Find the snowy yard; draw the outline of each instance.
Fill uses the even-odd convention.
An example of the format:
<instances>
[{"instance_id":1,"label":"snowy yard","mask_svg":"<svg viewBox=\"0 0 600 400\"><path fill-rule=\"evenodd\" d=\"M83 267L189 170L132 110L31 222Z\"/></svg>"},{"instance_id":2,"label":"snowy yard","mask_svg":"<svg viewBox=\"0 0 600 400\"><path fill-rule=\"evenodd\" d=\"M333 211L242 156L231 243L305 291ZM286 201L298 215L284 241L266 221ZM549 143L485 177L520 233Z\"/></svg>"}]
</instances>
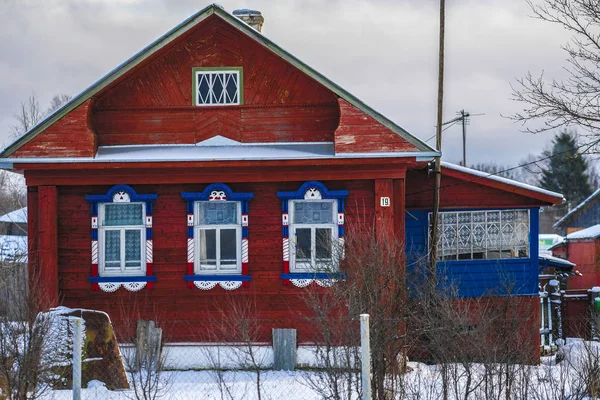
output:
<instances>
[{"instance_id":1,"label":"snowy yard","mask_svg":"<svg viewBox=\"0 0 600 400\"><path fill-rule=\"evenodd\" d=\"M450 364L445 366L448 376L448 398L453 399L473 399L506 398L507 388L511 399L592 399L585 393L600 388L600 344L595 342L585 342L578 340L570 340L560 353L564 359L556 364L556 356L544 357L541 364L536 366L514 365L510 366L494 364ZM255 372L247 371L226 371L220 380L214 371L168 371L163 374L169 390L160 399L258 399ZM286 372L262 371L261 376L261 399L310 400L324 397L312 389L308 382L319 375L326 376L325 372L303 371ZM410 371L402 376L396 384L405 399L437 399L443 397L442 366L409 362ZM99 381L93 381L91 387L82 391L82 399L119 399L134 398L132 390L109 391ZM44 399L71 399L71 391L54 391L46 395Z\"/></svg>"}]
</instances>

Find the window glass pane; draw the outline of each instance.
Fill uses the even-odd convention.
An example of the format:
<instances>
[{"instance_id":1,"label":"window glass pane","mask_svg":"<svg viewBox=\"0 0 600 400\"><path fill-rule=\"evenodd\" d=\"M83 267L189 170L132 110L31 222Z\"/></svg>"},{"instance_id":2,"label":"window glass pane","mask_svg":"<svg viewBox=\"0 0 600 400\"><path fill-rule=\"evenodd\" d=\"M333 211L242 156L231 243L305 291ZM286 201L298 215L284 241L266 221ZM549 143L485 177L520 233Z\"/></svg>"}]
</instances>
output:
<instances>
[{"instance_id":1,"label":"window glass pane","mask_svg":"<svg viewBox=\"0 0 600 400\"><path fill-rule=\"evenodd\" d=\"M220 264L222 269L235 269L237 266L237 233L236 229L220 229Z\"/></svg>"},{"instance_id":2,"label":"window glass pane","mask_svg":"<svg viewBox=\"0 0 600 400\"><path fill-rule=\"evenodd\" d=\"M311 262L311 228L297 228L296 231L296 262Z\"/></svg>"},{"instance_id":3,"label":"window glass pane","mask_svg":"<svg viewBox=\"0 0 600 400\"><path fill-rule=\"evenodd\" d=\"M143 204L120 203L112 204L107 203L103 205L104 207L104 220L102 225L107 226L143 225Z\"/></svg>"},{"instance_id":4,"label":"window glass pane","mask_svg":"<svg viewBox=\"0 0 600 400\"><path fill-rule=\"evenodd\" d=\"M216 229L204 229L199 231L199 258L201 265L202 263L201 269L207 269L212 270L216 269Z\"/></svg>"},{"instance_id":5,"label":"window glass pane","mask_svg":"<svg viewBox=\"0 0 600 400\"><path fill-rule=\"evenodd\" d=\"M197 104L201 105L206 104L237 104L239 95L239 77L238 72L230 72L217 71L213 72L196 72L197 96Z\"/></svg>"},{"instance_id":6,"label":"window glass pane","mask_svg":"<svg viewBox=\"0 0 600 400\"><path fill-rule=\"evenodd\" d=\"M316 228L316 255L317 261L331 261L332 257L332 230L329 228Z\"/></svg>"},{"instance_id":7,"label":"window glass pane","mask_svg":"<svg viewBox=\"0 0 600 400\"><path fill-rule=\"evenodd\" d=\"M293 203L294 207L294 217L293 223L300 224L329 224L333 223L333 201L297 201Z\"/></svg>"},{"instance_id":8,"label":"window glass pane","mask_svg":"<svg viewBox=\"0 0 600 400\"><path fill-rule=\"evenodd\" d=\"M199 211L198 222L201 225L215 225L238 224L238 202L233 202L214 201L210 202L198 202Z\"/></svg>"},{"instance_id":9,"label":"window glass pane","mask_svg":"<svg viewBox=\"0 0 600 400\"><path fill-rule=\"evenodd\" d=\"M115 269L120 270L120 247L121 243L120 238L121 230L106 230L105 233L105 243L104 266L105 269Z\"/></svg>"},{"instance_id":10,"label":"window glass pane","mask_svg":"<svg viewBox=\"0 0 600 400\"><path fill-rule=\"evenodd\" d=\"M209 102L209 87L210 89L209 80L209 75L205 74L197 74L198 84L198 104L205 104Z\"/></svg>"},{"instance_id":11,"label":"window glass pane","mask_svg":"<svg viewBox=\"0 0 600 400\"><path fill-rule=\"evenodd\" d=\"M225 104L223 93L223 80L224 74L214 74L213 77L213 83L212 92L213 96L212 98L212 102L216 104Z\"/></svg>"},{"instance_id":12,"label":"window glass pane","mask_svg":"<svg viewBox=\"0 0 600 400\"><path fill-rule=\"evenodd\" d=\"M125 268L140 269L141 267L141 230L137 229L133 230L125 230Z\"/></svg>"}]
</instances>

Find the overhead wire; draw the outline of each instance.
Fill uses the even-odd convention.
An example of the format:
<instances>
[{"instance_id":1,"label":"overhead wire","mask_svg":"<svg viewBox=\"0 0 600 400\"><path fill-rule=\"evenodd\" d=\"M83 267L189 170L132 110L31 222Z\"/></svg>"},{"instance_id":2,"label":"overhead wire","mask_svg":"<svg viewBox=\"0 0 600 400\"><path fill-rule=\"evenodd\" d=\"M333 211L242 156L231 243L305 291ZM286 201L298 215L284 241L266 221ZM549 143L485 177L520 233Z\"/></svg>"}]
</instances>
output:
<instances>
[{"instance_id":1,"label":"overhead wire","mask_svg":"<svg viewBox=\"0 0 600 400\"><path fill-rule=\"evenodd\" d=\"M459 121L455 121L453 122L444 128L443 127L442 132L446 131L449 128L456 124ZM435 134L428 139L424 141L427 142L436 137L436 134Z\"/></svg>"},{"instance_id":2,"label":"overhead wire","mask_svg":"<svg viewBox=\"0 0 600 400\"><path fill-rule=\"evenodd\" d=\"M579 146L575 147L575 149L570 149L543 157L539 159L502 170L487 174L487 175L478 177L470 180L466 180L466 182L474 182L494 176L520 168L535 164L539 162L543 161L569 153L578 152L581 148L588 146L584 153L595 145L600 143L600 139L596 139L588 143L585 143ZM434 189L427 189L411 193L407 193L405 196L409 196L423 193L432 192ZM458 185L463 184L462 180L461 182L445 185L443 185L439 188L441 189Z\"/></svg>"}]
</instances>

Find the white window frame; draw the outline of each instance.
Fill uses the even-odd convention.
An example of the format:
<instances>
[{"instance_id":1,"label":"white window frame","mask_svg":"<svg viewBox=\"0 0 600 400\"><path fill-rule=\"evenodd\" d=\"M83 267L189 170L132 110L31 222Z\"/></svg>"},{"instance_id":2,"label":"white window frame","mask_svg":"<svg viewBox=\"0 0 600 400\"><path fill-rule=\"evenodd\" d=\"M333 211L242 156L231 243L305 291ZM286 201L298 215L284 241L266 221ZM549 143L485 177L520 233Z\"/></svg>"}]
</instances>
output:
<instances>
[{"instance_id":1,"label":"white window frame","mask_svg":"<svg viewBox=\"0 0 600 400\"><path fill-rule=\"evenodd\" d=\"M242 275L242 260L241 256L242 248L241 201L195 201L194 204L194 257L194 273L197 275ZM199 221L200 217L200 203L235 203L237 207L237 224L223 224L201 225ZM236 229L236 270L230 269L221 270L221 263L220 254L221 250L220 241L220 229ZM215 269L201 269L202 265L200 261L200 230L212 230L216 230L215 249L216 262Z\"/></svg>"},{"instance_id":2,"label":"white window frame","mask_svg":"<svg viewBox=\"0 0 600 400\"><path fill-rule=\"evenodd\" d=\"M494 260L519 259L523 260L531 257L531 218L529 209L492 209L488 210L458 211L443 211L439 214L456 214L457 221L456 226L457 229L456 234L456 258L444 258L449 256L443 254L443 240L441 230L443 226L440 222L439 230L440 229L439 248L438 252L440 261L449 262L460 261L458 262L470 261L474 262L488 260ZM458 242L459 228L458 218L459 214L463 214L467 213L471 214L471 226L470 230L472 236L473 227L472 216L476 213L485 213L486 223L487 225L487 214L493 212L499 212L499 236L502 237L502 215L508 212L516 212L514 211L527 212L527 224L528 230L526 251L527 255L524 257L519 257L518 254L521 246L511 247L507 245L507 247L502 246L498 249L492 249L487 246L487 232L484 240L484 247L477 249L475 246L471 236L470 250L471 258L459 258L459 246ZM473 258L474 253L484 253L484 258ZM511 251L511 257L502 257L502 252ZM500 257L490 257L488 253L499 253ZM429 232L431 232L431 213L429 213Z\"/></svg>"},{"instance_id":3,"label":"white window frame","mask_svg":"<svg viewBox=\"0 0 600 400\"><path fill-rule=\"evenodd\" d=\"M290 273L323 272L337 272L339 268L338 258L336 255L336 251L338 243L338 227L337 220L338 208L336 199L296 199L288 201L289 226L290 246ZM332 223L326 224L298 224L294 223L294 204L302 202L332 202ZM325 266L319 266L316 257L316 228L330 228L332 236L331 239L331 249L332 261ZM301 264L301 266L296 265L296 244L297 240L296 233L296 229L311 228L311 262L309 267L303 266L306 264Z\"/></svg>"},{"instance_id":4,"label":"white window frame","mask_svg":"<svg viewBox=\"0 0 600 400\"><path fill-rule=\"evenodd\" d=\"M98 235L99 259L98 272L99 276L137 276L146 274L146 227L145 223L146 217L146 204L143 202L131 202L113 203L98 203ZM142 204L142 223L139 225L129 225L103 226L105 210L105 205L117 206L122 205L131 205L134 204ZM121 271L112 270L106 271L105 266L105 233L108 231L121 231L120 238L121 242L120 247L120 253ZM140 268L135 269L129 268L125 268L126 263L125 256L125 230L140 230Z\"/></svg>"},{"instance_id":5,"label":"white window frame","mask_svg":"<svg viewBox=\"0 0 600 400\"><path fill-rule=\"evenodd\" d=\"M242 81L243 77L240 69L229 69L225 68L223 69L216 69L212 70L196 69L194 71L194 87L195 91L194 96L194 102L196 106L221 106L238 105L242 104L242 97L243 93L242 88L243 83ZM213 76L220 74L235 74L237 77L237 102L226 102L220 103L216 102L212 102L212 87L214 80ZM211 76L210 80L211 84L209 88L209 98L210 102L206 103L200 101L200 76L204 75ZM224 86L222 96L226 96L226 90Z\"/></svg>"}]
</instances>

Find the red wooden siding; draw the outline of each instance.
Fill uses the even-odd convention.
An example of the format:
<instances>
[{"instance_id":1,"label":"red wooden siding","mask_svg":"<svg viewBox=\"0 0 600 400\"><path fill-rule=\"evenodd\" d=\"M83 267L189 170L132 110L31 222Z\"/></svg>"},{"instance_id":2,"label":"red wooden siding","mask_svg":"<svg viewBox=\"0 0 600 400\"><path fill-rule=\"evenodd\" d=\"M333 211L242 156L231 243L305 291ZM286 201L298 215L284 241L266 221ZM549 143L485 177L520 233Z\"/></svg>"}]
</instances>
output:
<instances>
[{"instance_id":1,"label":"red wooden siding","mask_svg":"<svg viewBox=\"0 0 600 400\"><path fill-rule=\"evenodd\" d=\"M482 208L509 207L526 207L540 205L550 205L546 202L519 194L483 185L482 180L470 175L470 180L477 180L472 182L448 176L443 172L441 184L440 207L445 208L471 209ZM406 208L432 208L433 202L433 175L428 176L426 171L407 171L406 188Z\"/></svg>"},{"instance_id":2,"label":"red wooden siding","mask_svg":"<svg viewBox=\"0 0 600 400\"><path fill-rule=\"evenodd\" d=\"M310 341L310 327L301 314L309 312L302 300L303 290L292 286L285 287L279 276L282 271L281 236L281 203L275 192L283 190L297 190L302 182L285 182L287 183L231 184L233 191L254 192L255 197L249 204L249 272L252 276L249 288L228 292L218 287L209 291L202 291L196 288L188 289L183 279L187 264L185 203L179 194L183 191L197 191L203 189L205 185L138 185L134 187L138 193L157 193L158 197L153 207L154 269L157 281L152 291L144 290L138 293L131 293L121 288L116 293L92 292L88 278L90 274L90 252L89 205L83 196L93 193L105 193L109 186L60 187L58 207L58 266L62 304L72 307L80 307L107 311L118 326L123 328L120 306L137 301L142 315L135 318L161 319L167 341L178 340L195 341L210 340L208 325L218 316L218 305L227 305L227 297L252 299L256 304L259 319L265 325L262 340L269 341L272 327L293 327L299 329L299 341ZM374 216L374 181L324 182L330 190L349 189L349 196L346 202L346 217L350 225L357 222L372 223Z\"/></svg>"},{"instance_id":3,"label":"red wooden siding","mask_svg":"<svg viewBox=\"0 0 600 400\"><path fill-rule=\"evenodd\" d=\"M600 286L600 247L597 241L591 239L589 240L568 241L565 249L568 260L576 264L575 269L582 273L583 276L573 276L568 278L568 289L590 289L595 286ZM553 251L554 256L559 252Z\"/></svg>"},{"instance_id":4,"label":"red wooden siding","mask_svg":"<svg viewBox=\"0 0 600 400\"><path fill-rule=\"evenodd\" d=\"M242 142L300 142L304 141L319 142L333 140L333 132L338 124L338 110L336 104L317 104L313 105L285 106L280 105L259 107L250 106L202 107L153 108L141 109L97 109L94 115L94 128L98 134L98 144L104 146L130 144L193 144L218 135Z\"/></svg>"},{"instance_id":5,"label":"red wooden siding","mask_svg":"<svg viewBox=\"0 0 600 400\"><path fill-rule=\"evenodd\" d=\"M58 158L63 157L93 157L96 152L96 136L92 130L88 127L88 122L92 101L88 100L75 109L34 138L12 154L10 157L15 158L42 157Z\"/></svg>"},{"instance_id":6,"label":"red wooden siding","mask_svg":"<svg viewBox=\"0 0 600 400\"><path fill-rule=\"evenodd\" d=\"M43 308L57 304L59 296L59 276L57 268L58 263L57 240L57 190L56 186L40 186L38 189L37 208L37 230L38 252L37 257L39 268L38 270L40 282L44 282L37 290L41 290L40 297L40 302Z\"/></svg>"},{"instance_id":7,"label":"red wooden siding","mask_svg":"<svg viewBox=\"0 0 600 400\"><path fill-rule=\"evenodd\" d=\"M195 143L218 134L243 142L333 141L333 133L338 124L339 112L335 95L310 77L216 16L212 16L165 48L146 60L124 78L99 95L93 121L101 145L172 143ZM192 107L192 67L243 67L244 104L240 106Z\"/></svg>"},{"instance_id":8,"label":"red wooden siding","mask_svg":"<svg viewBox=\"0 0 600 400\"><path fill-rule=\"evenodd\" d=\"M343 99L339 99L340 117L340 121L339 126L335 132L335 149L336 153L360 152L388 152L411 151L417 151L416 147L411 144L403 138L375 120Z\"/></svg>"}]
</instances>

